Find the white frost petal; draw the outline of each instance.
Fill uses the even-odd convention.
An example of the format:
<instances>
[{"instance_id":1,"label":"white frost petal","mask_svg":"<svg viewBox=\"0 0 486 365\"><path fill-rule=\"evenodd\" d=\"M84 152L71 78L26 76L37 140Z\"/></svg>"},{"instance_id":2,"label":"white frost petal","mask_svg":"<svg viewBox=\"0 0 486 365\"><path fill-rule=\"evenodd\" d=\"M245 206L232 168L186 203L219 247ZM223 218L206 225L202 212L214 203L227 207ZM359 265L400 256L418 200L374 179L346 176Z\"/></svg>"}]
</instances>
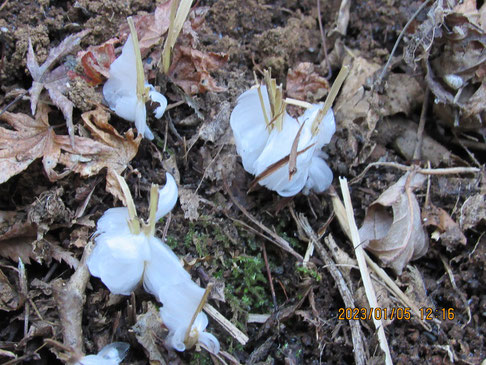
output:
<instances>
[{"instance_id":1,"label":"white frost petal","mask_svg":"<svg viewBox=\"0 0 486 365\"><path fill-rule=\"evenodd\" d=\"M329 142L336 129L333 111L329 110L318 127L318 135L312 136L312 125L323 104L316 104L306 110L304 114L296 119L291 117L285 111L281 132L275 128L268 134L257 89L252 89L245 92L238 98L238 102L232 113L230 122L233 132L238 153L241 157L245 170L256 176L264 172L273 164L289 155L294 141L300 127L304 123L300 136L297 151L307 150L297 155L296 163L296 172L289 181L289 165L286 163L266 177L260 180L259 184L277 192L282 196L294 196L304 188L304 193L308 193L310 189L321 192L328 188L332 181L332 173L322 157L320 149ZM265 107L269 114L270 109L266 87L262 86L261 89Z\"/></svg>"},{"instance_id":2,"label":"white frost petal","mask_svg":"<svg viewBox=\"0 0 486 365\"><path fill-rule=\"evenodd\" d=\"M135 121L136 117L137 95L129 95L127 96L120 96L117 100L113 109L117 115L126 120L131 122Z\"/></svg>"},{"instance_id":3,"label":"white frost petal","mask_svg":"<svg viewBox=\"0 0 486 365\"><path fill-rule=\"evenodd\" d=\"M258 88L254 88L243 93L238 99L237 104L231 114L230 121L238 154L241 156L243 165L246 171L255 174L254 162L263 150L269 136L258 93ZM267 118L270 119L270 106L266 87L262 85L261 92L263 97Z\"/></svg>"},{"instance_id":4,"label":"white frost petal","mask_svg":"<svg viewBox=\"0 0 486 365\"><path fill-rule=\"evenodd\" d=\"M215 354L219 353L220 349L220 344L218 340L215 336L210 333L204 331L204 332L200 333L199 338L199 342L203 344L211 353Z\"/></svg>"},{"instance_id":5,"label":"white frost petal","mask_svg":"<svg viewBox=\"0 0 486 365\"><path fill-rule=\"evenodd\" d=\"M136 97L136 88L137 82L136 75L136 62L134 49L132 39L130 34L122 50L122 54L111 64L109 73L110 75L103 88L103 94L109 106L112 110L116 110L117 104L122 97ZM127 119L131 121L135 119Z\"/></svg>"},{"instance_id":6,"label":"white frost petal","mask_svg":"<svg viewBox=\"0 0 486 365\"><path fill-rule=\"evenodd\" d=\"M104 347L99 351L97 355L103 357L104 359L113 360L117 361L118 363L122 361L124 359L129 348L130 347L128 343L122 342L116 342L109 344Z\"/></svg>"},{"instance_id":7,"label":"white frost petal","mask_svg":"<svg viewBox=\"0 0 486 365\"><path fill-rule=\"evenodd\" d=\"M301 124L295 119L287 115L284 117L282 130L273 129L263 151L255 162L255 175L258 175L265 171L269 166L290 154L292 146ZM307 150L297 156L296 165L297 171L289 181L289 167L288 162L267 177L261 180L260 184L272 190L276 191L283 196L292 196L297 194L304 186L307 180L309 165L316 146L312 146ZM311 132L311 120L302 118L301 123L305 123L300 135L297 151L302 151L313 144L316 141Z\"/></svg>"},{"instance_id":8,"label":"white frost petal","mask_svg":"<svg viewBox=\"0 0 486 365\"><path fill-rule=\"evenodd\" d=\"M160 302L165 303L164 300L167 296L176 295L173 293L160 293L169 287L177 287L179 283L182 283L191 280L189 273L183 268L178 258L168 246L159 239L155 237L150 237L150 251L151 259L146 264L144 275L144 289L158 298Z\"/></svg>"},{"instance_id":9,"label":"white frost petal","mask_svg":"<svg viewBox=\"0 0 486 365\"><path fill-rule=\"evenodd\" d=\"M159 190L159 198L157 210L156 215L156 220L158 220L164 216L171 211L174 207L177 201L178 197L178 189L177 184L175 180L171 174L166 173L166 183L163 188Z\"/></svg>"},{"instance_id":10,"label":"white frost petal","mask_svg":"<svg viewBox=\"0 0 486 365\"><path fill-rule=\"evenodd\" d=\"M129 234L130 232L127 222L129 218L128 208L124 207L120 207L116 208L111 208L107 210L97 222L97 234L105 232L118 232L121 234Z\"/></svg>"},{"instance_id":11,"label":"white frost petal","mask_svg":"<svg viewBox=\"0 0 486 365\"><path fill-rule=\"evenodd\" d=\"M96 238L96 245L87 262L88 267L92 275L100 278L113 294L129 295L141 280L144 268L144 262L150 258L150 253L146 237L142 235L122 234L109 232L105 232Z\"/></svg>"},{"instance_id":12,"label":"white frost petal","mask_svg":"<svg viewBox=\"0 0 486 365\"><path fill-rule=\"evenodd\" d=\"M78 365L117 365L120 363L115 361L111 360L104 359L101 357L97 355L88 355L83 357L80 361L75 364Z\"/></svg>"},{"instance_id":13,"label":"white frost petal","mask_svg":"<svg viewBox=\"0 0 486 365\"><path fill-rule=\"evenodd\" d=\"M89 355L82 358L76 365L117 365L124 359L129 348L129 344L122 342L116 342L106 346L96 355Z\"/></svg>"},{"instance_id":14,"label":"white frost petal","mask_svg":"<svg viewBox=\"0 0 486 365\"><path fill-rule=\"evenodd\" d=\"M315 155L312 159L309 171L309 176L304 188L303 193L307 195L311 189L317 193L320 193L326 190L332 183L333 178L333 174L331 170L327 164L321 156Z\"/></svg>"},{"instance_id":15,"label":"white frost petal","mask_svg":"<svg viewBox=\"0 0 486 365\"><path fill-rule=\"evenodd\" d=\"M145 84L150 88L149 95L150 99L155 103L159 104L159 107L158 107L154 110L154 114L155 118L160 119L164 113L166 109L168 104L167 100L164 95L156 91L154 87L149 84Z\"/></svg>"},{"instance_id":16,"label":"white frost petal","mask_svg":"<svg viewBox=\"0 0 486 365\"><path fill-rule=\"evenodd\" d=\"M169 335L173 344L178 344L173 347L177 349L183 340L193 316L204 294L204 290L189 279L177 284L162 288L159 292L159 298L163 305L160 311L161 318L164 324L169 330ZM202 312L200 315L204 315Z\"/></svg>"},{"instance_id":17,"label":"white frost petal","mask_svg":"<svg viewBox=\"0 0 486 365\"><path fill-rule=\"evenodd\" d=\"M150 140L151 140L155 139L152 133L147 125L146 120L146 108L144 102L140 100L137 100L135 115L135 125L137 129L138 133L142 134L146 138Z\"/></svg>"}]
</instances>

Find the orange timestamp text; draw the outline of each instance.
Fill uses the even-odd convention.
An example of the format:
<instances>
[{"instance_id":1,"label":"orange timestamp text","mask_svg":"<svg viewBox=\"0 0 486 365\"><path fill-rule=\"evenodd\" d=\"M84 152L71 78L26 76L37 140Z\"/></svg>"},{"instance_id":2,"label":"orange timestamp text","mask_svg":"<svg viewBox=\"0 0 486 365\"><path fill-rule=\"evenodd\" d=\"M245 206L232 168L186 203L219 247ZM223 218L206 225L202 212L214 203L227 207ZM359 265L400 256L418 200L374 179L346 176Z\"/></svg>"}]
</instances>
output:
<instances>
[{"instance_id":1,"label":"orange timestamp text","mask_svg":"<svg viewBox=\"0 0 486 365\"><path fill-rule=\"evenodd\" d=\"M370 320L374 319L379 320L411 320L412 316L411 308L405 307L379 308L381 307L371 308L366 308L339 308L338 316L338 320Z\"/></svg>"},{"instance_id":2,"label":"orange timestamp text","mask_svg":"<svg viewBox=\"0 0 486 365\"><path fill-rule=\"evenodd\" d=\"M382 308L378 307L374 308L339 308L338 316L338 320L373 320L371 319L380 320L411 320L412 316L412 310L408 307L402 307ZM427 307L423 307L419 309L420 316L420 320L427 321L438 319L439 320L455 320L455 315L454 308L442 308L438 309Z\"/></svg>"}]
</instances>

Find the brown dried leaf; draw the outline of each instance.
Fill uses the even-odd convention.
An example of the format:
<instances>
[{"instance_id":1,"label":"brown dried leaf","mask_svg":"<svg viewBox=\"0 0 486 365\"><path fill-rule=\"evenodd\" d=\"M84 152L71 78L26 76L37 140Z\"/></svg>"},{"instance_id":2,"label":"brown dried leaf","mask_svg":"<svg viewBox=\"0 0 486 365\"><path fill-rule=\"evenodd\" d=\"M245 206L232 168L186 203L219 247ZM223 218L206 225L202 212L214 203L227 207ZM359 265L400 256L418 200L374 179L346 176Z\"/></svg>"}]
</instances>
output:
<instances>
[{"instance_id":1,"label":"brown dried leaf","mask_svg":"<svg viewBox=\"0 0 486 365\"><path fill-rule=\"evenodd\" d=\"M132 328L134 334L137 340L146 352L151 364L165 365L166 362L160 350L160 344L167 335L167 330L164 329L159 313L153 304L149 301L147 312L137 316L137 322Z\"/></svg>"},{"instance_id":2,"label":"brown dried leaf","mask_svg":"<svg viewBox=\"0 0 486 365\"><path fill-rule=\"evenodd\" d=\"M219 54L212 52L206 53L184 46L176 46L174 49L174 57L169 71L169 75L174 82L183 89L186 94L192 95L208 91L217 92L221 92L226 90L226 88L218 86L214 78L210 75L210 71L215 71L224 65L228 59L228 55L224 54Z\"/></svg>"},{"instance_id":3,"label":"brown dried leaf","mask_svg":"<svg viewBox=\"0 0 486 365\"><path fill-rule=\"evenodd\" d=\"M396 273L400 274L409 261L423 256L428 248L428 238L422 226L420 210L417 200L412 190L422 185L425 180L424 174L407 173L396 183L383 192L378 199L369 206L362 226L359 230L360 237L365 248L377 256L386 266L394 269ZM389 206L393 209L393 214L388 213Z\"/></svg>"},{"instance_id":4,"label":"brown dried leaf","mask_svg":"<svg viewBox=\"0 0 486 365\"><path fill-rule=\"evenodd\" d=\"M19 296L13 287L6 276L0 268L0 310L4 311L8 311L17 310L19 303Z\"/></svg>"},{"instance_id":5,"label":"brown dried leaf","mask_svg":"<svg viewBox=\"0 0 486 365\"><path fill-rule=\"evenodd\" d=\"M477 194L472 196L471 196L466 200L461 208L460 225L464 230L473 228L482 222L486 224L486 196L483 194Z\"/></svg>"},{"instance_id":6,"label":"brown dried leaf","mask_svg":"<svg viewBox=\"0 0 486 365\"><path fill-rule=\"evenodd\" d=\"M68 75L72 79L76 77L82 77L90 86L95 86L101 83L109 77L109 70L111 65L116 58L114 44L119 41L115 38L112 38L100 45L94 46L90 46L87 50L79 52L77 56L78 63L81 67L83 71L81 73L77 73L74 71L68 71Z\"/></svg>"},{"instance_id":7,"label":"brown dried leaf","mask_svg":"<svg viewBox=\"0 0 486 365\"><path fill-rule=\"evenodd\" d=\"M83 176L90 176L97 173L102 169L107 167L106 186L106 190L124 202L124 196L118 183L116 175L122 173L137 153L142 136L135 137L132 129L126 132L125 136L121 136L108 122L110 114L103 109L99 108L95 110L83 113L81 117L89 130L94 140L106 147L88 161L83 161L72 168Z\"/></svg>"},{"instance_id":8,"label":"brown dried leaf","mask_svg":"<svg viewBox=\"0 0 486 365\"><path fill-rule=\"evenodd\" d=\"M43 166L50 181L54 181L66 175L73 167L77 166L77 162L88 155L96 155L107 149L104 145L84 137L74 137L75 147L73 147L68 136L56 135L48 122L48 107L42 104L34 120L30 116L20 113L15 113L6 112L0 116L0 120L8 123L14 130L0 127L0 183L5 182L11 177L26 169L35 159L42 157ZM64 164L68 170L59 175L54 169L58 163Z\"/></svg>"},{"instance_id":9,"label":"brown dried leaf","mask_svg":"<svg viewBox=\"0 0 486 365\"><path fill-rule=\"evenodd\" d=\"M73 103L63 95L68 81L67 71L65 67L61 66L50 72L49 71L56 62L62 57L71 52L73 48L79 44L82 38L90 32L90 30L85 30L67 37L56 47L50 50L47 59L40 67L36 59L30 38L27 56L27 66L33 78L33 83L29 91L31 98L31 109L32 115L35 115L37 105L41 91L45 88L47 89L51 98L54 103L62 112L65 118L72 144L74 145L74 133L72 117Z\"/></svg>"},{"instance_id":10,"label":"brown dried leaf","mask_svg":"<svg viewBox=\"0 0 486 365\"><path fill-rule=\"evenodd\" d=\"M139 46L143 58L152 47L161 43L162 37L167 31L170 23L170 11L172 3L172 0L161 2L156 8L154 12L149 14L136 15L133 18L139 41ZM130 31L127 22L124 22L119 29L119 34L128 34Z\"/></svg>"},{"instance_id":11,"label":"brown dried leaf","mask_svg":"<svg viewBox=\"0 0 486 365\"><path fill-rule=\"evenodd\" d=\"M302 62L294 69L289 69L287 76L286 93L290 97L311 102L314 102L324 97L328 93L329 87L329 82L315 71L315 67L312 63L306 62Z\"/></svg>"},{"instance_id":12,"label":"brown dried leaf","mask_svg":"<svg viewBox=\"0 0 486 365\"><path fill-rule=\"evenodd\" d=\"M18 263L19 257L26 264L30 264L31 259L38 260L34 253L32 243L37 238L37 229L35 225L29 222L21 222L20 217L13 223L7 223L8 226L4 232L5 233L0 234L0 256L10 259Z\"/></svg>"},{"instance_id":13,"label":"brown dried leaf","mask_svg":"<svg viewBox=\"0 0 486 365\"><path fill-rule=\"evenodd\" d=\"M179 191L179 199L181 207L184 212L184 217L191 220L191 221L199 219L199 215L198 210L200 199L199 195L193 191L182 187Z\"/></svg>"},{"instance_id":14,"label":"brown dried leaf","mask_svg":"<svg viewBox=\"0 0 486 365\"><path fill-rule=\"evenodd\" d=\"M422 211L422 219L425 226L433 226L438 228L439 234L442 241L448 250L452 250L459 244L466 245L467 241L459 226L450 216L446 211L432 204L431 204Z\"/></svg>"}]
</instances>

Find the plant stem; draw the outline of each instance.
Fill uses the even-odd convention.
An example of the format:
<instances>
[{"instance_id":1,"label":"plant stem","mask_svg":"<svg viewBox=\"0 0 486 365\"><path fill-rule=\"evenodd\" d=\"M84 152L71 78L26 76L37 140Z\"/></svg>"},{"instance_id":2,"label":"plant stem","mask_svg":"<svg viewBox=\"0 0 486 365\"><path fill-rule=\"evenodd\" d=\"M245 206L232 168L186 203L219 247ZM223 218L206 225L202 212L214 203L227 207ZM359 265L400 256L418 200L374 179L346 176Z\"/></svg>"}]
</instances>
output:
<instances>
[{"instance_id":1,"label":"plant stem","mask_svg":"<svg viewBox=\"0 0 486 365\"><path fill-rule=\"evenodd\" d=\"M137 99L141 100L145 103L147 94L145 88L145 80L142 61L140 49L138 41L138 37L137 34L132 17L128 17L127 19L129 26L133 44L135 56L136 63L137 81Z\"/></svg>"},{"instance_id":2,"label":"plant stem","mask_svg":"<svg viewBox=\"0 0 486 365\"><path fill-rule=\"evenodd\" d=\"M349 66L343 66L340 71L330 90L328 95L324 103L324 107L320 110L313 123L312 127L312 131L313 135L317 135L319 130L319 126L325 116L332 105L337 96L337 95L349 72Z\"/></svg>"},{"instance_id":3,"label":"plant stem","mask_svg":"<svg viewBox=\"0 0 486 365\"><path fill-rule=\"evenodd\" d=\"M152 183L151 188L150 195L149 216L148 223L145 225L143 230L145 235L148 237L150 237L154 235L155 231L156 218L156 214L158 206L159 195L158 190L158 185Z\"/></svg>"},{"instance_id":4,"label":"plant stem","mask_svg":"<svg viewBox=\"0 0 486 365\"><path fill-rule=\"evenodd\" d=\"M132 196L124 178L119 175L119 174L115 172L118 181L122 190L123 194L125 198L125 202L128 209L129 215L128 224L131 234L140 234L140 223L138 219L136 210Z\"/></svg>"}]
</instances>

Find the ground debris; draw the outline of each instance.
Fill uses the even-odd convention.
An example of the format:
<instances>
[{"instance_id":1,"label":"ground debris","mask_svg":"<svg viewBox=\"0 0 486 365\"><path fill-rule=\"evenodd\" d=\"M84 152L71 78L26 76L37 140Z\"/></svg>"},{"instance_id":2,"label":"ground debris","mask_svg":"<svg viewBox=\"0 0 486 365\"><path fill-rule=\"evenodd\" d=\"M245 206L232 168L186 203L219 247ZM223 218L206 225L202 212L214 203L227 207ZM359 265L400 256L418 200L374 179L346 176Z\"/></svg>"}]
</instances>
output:
<instances>
[{"instance_id":1,"label":"ground debris","mask_svg":"<svg viewBox=\"0 0 486 365\"><path fill-rule=\"evenodd\" d=\"M29 40L29 47L27 57L27 66L33 78L33 85L29 90L31 97L31 109L32 115L35 115L38 101L43 88L47 89L52 100L55 104L62 112L65 118L68 129L68 133L71 139L71 143L74 144L74 129L72 116L73 108L73 103L64 96L68 79L67 73L67 69L62 65L51 72L50 70L59 59L73 50L80 42L83 37L91 31L85 30L74 35L69 36L62 41L58 46L50 50L48 57L41 67L37 62L31 42Z\"/></svg>"},{"instance_id":2,"label":"ground debris","mask_svg":"<svg viewBox=\"0 0 486 365\"><path fill-rule=\"evenodd\" d=\"M421 257L428 251L428 237L422 226L419 204L412 190L420 187L425 180L425 176L411 172L404 175L395 184L390 187L374 202L368 207L363 224L359 230L359 234L365 248L377 256L385 265L394 269L396 273L400 274L409 261ZM388 206L394 210L392 216L387 210Z\"/></svg>"}]
</instances>

